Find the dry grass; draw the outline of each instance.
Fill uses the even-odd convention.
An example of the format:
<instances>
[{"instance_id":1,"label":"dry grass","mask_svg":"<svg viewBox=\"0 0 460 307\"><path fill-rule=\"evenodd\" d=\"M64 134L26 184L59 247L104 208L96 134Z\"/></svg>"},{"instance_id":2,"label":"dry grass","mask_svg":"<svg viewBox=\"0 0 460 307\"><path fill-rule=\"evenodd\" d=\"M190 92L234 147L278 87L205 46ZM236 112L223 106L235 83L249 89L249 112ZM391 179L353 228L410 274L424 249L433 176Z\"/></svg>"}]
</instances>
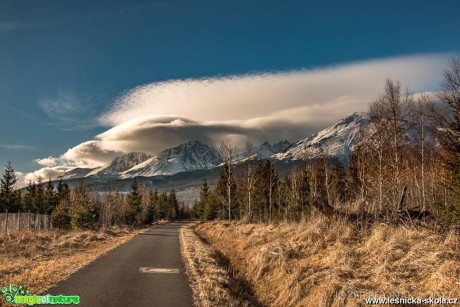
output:
<instances>
[{"instance_id":1,"label":"dry grass","mask_svg":"<svg viewBox=\"0 0 460 307\"><path fill-rule=\"evenodd\" d=\"M73 272L93 261L110 250L125 242L144 230L134 230L127 228L116 227L97 232L93 231L74 231L54 230L39 232L31 232L25 231L15 234L5 234L0 237L0 287L11 283L16 285L21 284L32 293L42 293L48 288L59 281L67 277Z\"/></svg>"},{"instance_id":2,"label":"dry grass","mask_svg":"<svg viewBox=\"0 0 460 307\"><path fill-rule=\"evenodd\" d=\"M415 297L460 297L460 237L453 232L442 234L425 229L399 226L377 225L364 230L352 225L338 221L332 222L318 217L306 223L298 225L278 225L233 224L218 222L200 224L196 231L228 258L231 264L251 286L260 302L265 305L276 306L355 306L364 304L361 295L368 296L370 292L388 296L392 294L405 292Z\"/></svg>"},{"instance_id":3,"label":"dry grass","mask_svg":"<svg viewBox=\"0 0 460 307\"><path fill-rule=\"evenodd\" d=\"M192 226L188 225L181 228L180 235L181 253L185 263L193 291L195 304L202 307L221 306L254 306L258 304L254 299L247 286L234 276L227 266L227 260L214 250L205 242L194 233Z\"/></svg>"}]
</instances>

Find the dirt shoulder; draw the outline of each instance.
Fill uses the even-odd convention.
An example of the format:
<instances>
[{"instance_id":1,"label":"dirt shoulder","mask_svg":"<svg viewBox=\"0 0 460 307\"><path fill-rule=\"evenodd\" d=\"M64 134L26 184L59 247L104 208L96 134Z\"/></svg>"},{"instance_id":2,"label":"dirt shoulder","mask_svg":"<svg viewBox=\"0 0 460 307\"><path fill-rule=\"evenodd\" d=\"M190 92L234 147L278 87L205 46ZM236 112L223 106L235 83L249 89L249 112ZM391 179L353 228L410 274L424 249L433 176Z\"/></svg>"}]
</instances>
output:
<instances>
[{"instance_id":1,"label":"dirt shoulder","mask_svg":"<svg viewBox=\"0 0 460 307\"><path fill-rule=\"evenodd\" d=\"M386 297L390 296L427 298L431 297L460 298L460 240L458 235L453 232L441 234L426 229L380 224L364 229L342 222L333 222L318 218L303 224L267 225L212 222L199 225L196 229L197 233L208 241L213 249L224 255L241 278L247 281L257 298L263 305L272 306L353 306L362 305L366 297Z\"/></svg>"},{"instance_id":2,"label":"dirt shoulder","mask_svg":"<svg viewBox=\"0 0 460 307\"><path fill-rule=\"evenodd\" d=\"M201 238L194 232L195 225L188 225L181 228L180 233L181 253L185 263L193 291L195 304L202 307L219 306L259 306L260 304L255 298L250 288L232 269L228 260Z\"/></svg>"}]
</instances>

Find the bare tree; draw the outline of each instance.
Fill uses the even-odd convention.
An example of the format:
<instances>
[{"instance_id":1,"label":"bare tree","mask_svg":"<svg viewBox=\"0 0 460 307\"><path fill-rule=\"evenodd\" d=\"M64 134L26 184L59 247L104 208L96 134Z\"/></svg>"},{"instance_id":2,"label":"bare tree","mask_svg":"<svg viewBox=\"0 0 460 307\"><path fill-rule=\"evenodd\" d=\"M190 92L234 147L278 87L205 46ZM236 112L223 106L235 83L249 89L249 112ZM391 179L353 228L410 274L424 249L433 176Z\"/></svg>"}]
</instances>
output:
<instances>
[{"instance_id":1,"label":"bare tree","mask_svg":"<svg viewBox=\"0 0 460 307\"><path fill-rule=\"evenodd\" d=\"M248 137L245 147L246 174L246 179L247 201L248 206L247 209L248 222L252 222L252 197L254 190L256 178L255 177L253 165L254 153L254 146L252 142L251 142Z\"/></svg>"},{"instance_id":2,"label":"bare tree","mask_svg":"<svg viewBox=\"0 0 460 307\"><path fill-rule=\"evenodd\" d=\"M380 209L382 209L383 195L383 184L384 168L388 167L389 174L387 175L393 180L388 189L391 191L390 202L394 208L399 209L399 196L402 189L402 184L401 179L403 164L403 153L405 146L405 139L408 127L407 120L410 114L410 108L413 100L412 96L408 91L402 92L400 83L387 79L385 83L384 91L376 101L371 104L370 109L370 122L373 127L375 135L373 139L377 146L377 150L379 167L379 203Z\"/></svg>"},{"instance_id":3,"label":"bare tree","mask_svg":"<svg viewBox=\"0 0 460 307\"><path fill-rule=\"evenodd\" d=\"M453 57L448 68L444 73L443 90L438 96L442 103L438 109L434 112L437 123L440 125L441 129L439 136L442 152L442 160L446 177L445 182L452 196L452 204L448 205L447 200L444 207L449 207L444 209L450 222L458 222L460 215L460 60Z\"/></svg>"},{"instance_id":4,"label":"bare tree","mask_svg":"<svg viewBox=\"0 0 460 307\"><path fill-rule=\"evenodd\" d=\"M429 111L432 104L430 96L426 94L420 94L414 102L412 117L412 121L415 127L413 136L416 142L417 150L419 157L419 161L416 160L414 164L416 168L419 164L419 176L415 178L415 183L419 184L420 194L420 206L422 211L426 211L426 184L427 178L426 174L427 162L427 146L429 146L431 142L427 137L427 131L430 125ZM414 176L418 173L417 169L414 169Z\"/></svg>"},{"instance_id":5,"label":"bare tree","mask_svg":"<svg viewBox=\"0 0 460 307\"><path fill-rule=\"evenodd\" d=\"M225 137L220 143L218 147L218 151L222 162L222 166L225 170L226 182L225 181L226 191L226 197L225 201L228 209L228 220L231 221L231 211L233 195L236 191L232 191L233 181L233 164L234 160L237 150L230 137Z\"/></svg>"}]
</instances>

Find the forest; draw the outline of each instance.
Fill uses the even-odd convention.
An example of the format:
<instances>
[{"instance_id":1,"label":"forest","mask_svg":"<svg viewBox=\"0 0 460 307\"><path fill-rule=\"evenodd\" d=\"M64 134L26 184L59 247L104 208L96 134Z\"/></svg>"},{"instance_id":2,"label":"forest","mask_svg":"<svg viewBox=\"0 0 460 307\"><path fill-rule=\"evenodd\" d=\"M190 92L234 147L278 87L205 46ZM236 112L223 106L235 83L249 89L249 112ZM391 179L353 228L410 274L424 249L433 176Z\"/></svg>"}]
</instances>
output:
<instances>
[{"instance_id":1,"label":"forest","mask_svg":"<svg viewBox=\"0 0 460 307\"><path fill-rule=\"evenodd\" d=\"M321 157L311 158L307 149L304 154L303 165L280 177L275 161L257 161L252 158L252 145L249 141L245 148L246 156L244 167L235 168L232 160L238 151L230 139L224 140L219 146L222 162L219 180L213 190L205 180L201 188L200 199L195 206L195 213L204 221L216 219L241 220L256 222L296 222L304 220L311 214L313 208L346 215L378 217L393 221L402 218L433 220L446 227L459 224L460 218L460 61L454 57L443 74L442 91L435 93L413 93L395 80L387 79L382 92L368 107L369 126L363 133L362 141L346 163L341 163L324 152ZM318 205L319 200L327 210L323 210Z\"/></svg>"},{"instance_id":2,"label":"forest","mask_svg":"<svg viewBox=\"0 0 460 307\"><path fill-rule=\"evenodd\" d=\"M67 229L73 228L84 229L97 229L117 225L127 225L132 226L149 225L159 220L172 220L190 217L190 211L188 207L179 203L174 190L159 193L157 190L147 189L144 183L134 180L129 193L125 194L115 188L108 192L98 193L82 181L78 186L72 190L64 180L59 180L56 186L50 179L45 185L39 177L38 182L30 182L24 190L14 189L17 181L13 168L10 163L5 168L5 172L1 180L0 201L0 212L28 212L44 214L50 214L53 227Z\"/></svg>"}]
</instances>

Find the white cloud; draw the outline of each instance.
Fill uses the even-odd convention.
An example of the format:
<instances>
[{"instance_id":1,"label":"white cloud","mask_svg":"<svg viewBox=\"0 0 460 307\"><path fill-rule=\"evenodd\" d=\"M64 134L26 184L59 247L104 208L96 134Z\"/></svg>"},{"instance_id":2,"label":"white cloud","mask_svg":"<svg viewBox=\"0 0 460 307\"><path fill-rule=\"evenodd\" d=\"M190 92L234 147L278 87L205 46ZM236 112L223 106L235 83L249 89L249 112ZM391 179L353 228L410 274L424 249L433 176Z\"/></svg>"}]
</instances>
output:
<instances>
[{"instance_id":1,"label":"white cloud","mask_svg":"<svg viewBox=\"0 0 460 307\"><path fill-rule=\"evenodd\" d=\"M175 80L144 85L136 88L119 98L111 111L101 117L101 122L115 125L147 115L159 116L166 115L182 116L199 121L249 120L256 117L260 118L282 110L308 106L312 107L325 105L341 97L349 97L351 102L356 98L368 98L360 108L367 109L367 103L376 97L383 87L385 78L389 77L399 80L405 85L417 91L431 85L439 79L448 57L444 55L421 55L355 63L321 69L274 73L184 80ZM351 110L335 110L336 116L342 116ZM315 117L314 112L309 115Z\"/></svg>"},{"instance_id":2,"label":"white cloud","mask_svg":"<svg viewBox=\"0 0 460 307\"><path fill-rule=\"evenodd\" d=\"M82 143L70 149L59 158L66 163L72 165L80 167L94 167L102 164L108 162L119 155L123 154L123 151L117 150L112 150L108 148L104 142L94 140Z\"/></svg>"},{"instance_id":3,"label":"white cloud","mask_svg":"<svg viewBox=\"0 0 460 307\"><path fill-rule=\"evenodd\" d=\"M43 166L49 166L47 167L55 166L59 161L59 159L49 156L50 157L38 159L34 160L34 161Z\"/></svg>"},{"instance_id":4,"label":"white cloud","mask_svg":"<svg viewBox=\"0 0 460 307\"><path fill-rule=\"evenodd\" d=\"M140 86L117 99L112 110L100 117L100 122L113 127L93 139L71 148L59 157L59 164L65 166L94 167L108 162L115 157L127 152L138 151L154 154L164 149L191 140L198 140L212 145L226 135L231 135L242 142L248 136L256 142L286 140L294 141L307 137L352 112L359 111L366 111L370 102L377 98L381 92L387 77L398 80L413 91L435 90L450 56L446 54L436 54L394 58L354 63L320 69L275 73L183 80L174 80ZM48 167L40 171L43 177L52 172L63 171L57 166L52 164L55 158L49 157L41 160ZM72 98L62 105L65 112L73 110ZM42 107L50 112L54 107L53 102L47 100Z\"/></svg>"},{"instance_id":5,"label":"white cloud","mask_svg":"<svg viewBox=\"0 0 460 307\"><path fill-rule=\"evenodd\" d=\"M48 166L27 174L21 177L22 180L18 180L19 185L25 185L30 182L37 182L39 178L40 178L45 181L49 179L54 180L56 179L67 171L75 167L73 166L56 166L50 167Z\"/></svg>"}]
</instances>

